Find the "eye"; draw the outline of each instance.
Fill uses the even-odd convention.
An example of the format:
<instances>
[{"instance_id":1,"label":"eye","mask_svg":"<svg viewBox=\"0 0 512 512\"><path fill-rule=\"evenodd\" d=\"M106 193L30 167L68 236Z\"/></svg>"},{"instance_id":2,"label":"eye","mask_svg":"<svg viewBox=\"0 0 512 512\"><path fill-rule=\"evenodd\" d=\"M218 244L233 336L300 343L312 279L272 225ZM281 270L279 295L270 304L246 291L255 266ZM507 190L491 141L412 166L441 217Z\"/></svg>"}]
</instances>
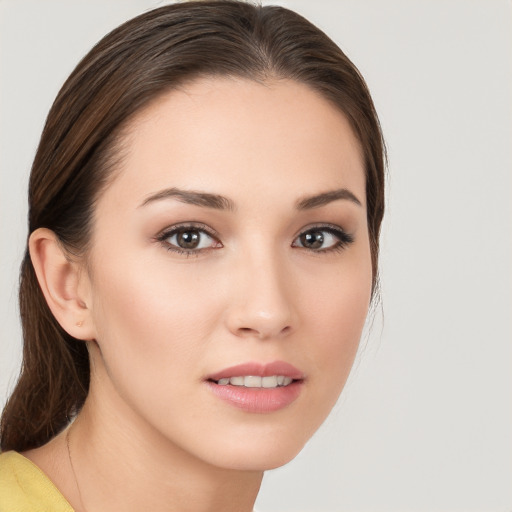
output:
<instances>
[{"instance_id":1,"label":"eye","mask_svg":"<svg viewBox=\"0 0 512 512\"><path fill-rule=\"evenodd\" d=\"M180 253L193 253L212 248L222 247L221 242L211 233L204 227L200 227L192 225L182 226L174 227L164 232L158 236L158 240L164 244L168 250L174 251Z\"/></svg>"},{"instance_id":2,"label":"eye","mask_svg":"<svg viewBox=\"0 0 512 512\"><path fill-rule=\"evenodd\" d=\"M353 237L337 226L317 226L302 232L293 242L292 246L306 249L318 252L326 252L331 250L342 249L353 242Z\"/></svg>"}]
</instances>

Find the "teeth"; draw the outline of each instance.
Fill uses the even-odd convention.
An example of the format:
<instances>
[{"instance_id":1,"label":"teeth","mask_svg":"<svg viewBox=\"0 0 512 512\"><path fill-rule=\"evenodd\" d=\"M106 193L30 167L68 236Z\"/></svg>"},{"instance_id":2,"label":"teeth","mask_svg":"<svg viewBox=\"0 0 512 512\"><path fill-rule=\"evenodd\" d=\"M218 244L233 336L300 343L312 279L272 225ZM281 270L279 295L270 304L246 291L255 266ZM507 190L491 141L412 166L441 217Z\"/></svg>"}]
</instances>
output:
<instances>
[{"instance_id":1,"label":"teeth","mask_svg":"<svg viewBox=\"0 0 512 512\"><path fill-rule=\"evenodd\" d=\"M244 385L245 387L254 388L258 388L262 386L262 378L258 376L247 376L245 377L244 378Z\"/></svg>"},{"instance_id":2,"label":"teeth","mask_svg":"<svg viewBox=\"0 0 512 512\"><path fill-rule=\"evenodd\" d=\"M230 384L237 386L244 386L244 377L233 377L229 379L227 379Z\"/></svg>"},{"instance_id":3,"label":"teeth","mask_svg":"<svg viewBox=\"0 0 512 512\"><path fill-rule=\"evenodd\" d=\"M277 387L277 376L268 376L262 378L262 382L261 383L263 388L273 388Z\"/></svg>"},{"instance_id":4,"label":"teeth","mask_svg":"<svg viewBox=\"0 0 512 512\"><path fill-rule=\"evenodd\" d=\"M239 376L219 379L217 383L219 385L226 385L243 386L249 388L274 388L283 386L287 386L292 383L293 379L292 378L279 375L272 376L263 377L257 376Z\"/></svg>"}]
</instances>

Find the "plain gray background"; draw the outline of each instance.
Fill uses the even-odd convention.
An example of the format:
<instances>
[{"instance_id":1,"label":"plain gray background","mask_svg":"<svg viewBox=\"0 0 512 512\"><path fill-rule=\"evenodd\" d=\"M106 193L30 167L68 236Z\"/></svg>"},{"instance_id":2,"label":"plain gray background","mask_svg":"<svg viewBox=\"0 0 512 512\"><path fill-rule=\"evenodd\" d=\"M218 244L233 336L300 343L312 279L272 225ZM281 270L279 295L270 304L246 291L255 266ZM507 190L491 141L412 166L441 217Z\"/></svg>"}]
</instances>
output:
<instances>
[{"instance_id":1,"label":"plain gray background","mask_svg":"<svg viewBox=\"0 0 512 512\"><path fill-rule=\"evenodd\" d=\"M262 512L323 511L504 511L512 511L512 364L511 307L512 215L510 202L512 165L512 3L506 0L292 0L275 2L299 11L329 34L359 67L372 91L388 145L390 161L387 214L382 241L381 270L384 314L377 314L348 385L330 418L294 462L266 475L257 507ZM21 337L16 304L17 274L26 235L26 190L29 169L47 112L59 88L80 58L107 32L126 19L167 2L152 0L0 0L0 307L1 313L0 406L14 383L21 355Z\"/></svg>"}]
</instances>

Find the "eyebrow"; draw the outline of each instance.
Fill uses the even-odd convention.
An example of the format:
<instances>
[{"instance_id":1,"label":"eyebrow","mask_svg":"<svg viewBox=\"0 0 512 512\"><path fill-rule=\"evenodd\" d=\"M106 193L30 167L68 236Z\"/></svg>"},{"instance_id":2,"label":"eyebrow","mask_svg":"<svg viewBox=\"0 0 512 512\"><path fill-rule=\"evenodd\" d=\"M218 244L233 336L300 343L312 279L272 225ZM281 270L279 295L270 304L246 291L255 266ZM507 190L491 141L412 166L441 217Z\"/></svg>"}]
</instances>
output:
<instances>
[{"instance_id":1,"label":"eyebrow","mask_svg":"<svg viewBox=\"0 0 512 512\"><path fill-rule=\"evenodd\" d=\"M141 203L140 208L157 201L173 198L184 203L220 210L226 210L233 211L236 209L233 201L225 196L203 192L184 190L173 187L158 192L149 196ZM337 200L348 200L361 207L362 205L358 198L348 189L343 188L338 190L329 191L312 196L308 196L298 200L295 205L298 210L307 210L321 207Z\"/></svg>"},{"instance_id":2,"label":"eyebrow","mask_svg":"<svg viewBox=\"0 0 512 512\"><path fill-rule=\"evenodd\" d=\"M144 200L140 206L140 208L156 201L172 198L174 198L183 203L221 210L235 210L235 205L231 200L221 195L195 191L183 190L174 187L163 190L151 195Z\"/></svg>"},{"instance_id":3,"label":"eyebrow","mask_svg":"<svg viewBox=\"0 0 512 512\"><path fill-rule=\"evenodd\" d=\"M348 200L361 207L362 203L350 190L343 188L335 190L303 198L297 201L296 206L298 210L307 210L317 208L338 200Z\"/></svg>"}]
</instances>

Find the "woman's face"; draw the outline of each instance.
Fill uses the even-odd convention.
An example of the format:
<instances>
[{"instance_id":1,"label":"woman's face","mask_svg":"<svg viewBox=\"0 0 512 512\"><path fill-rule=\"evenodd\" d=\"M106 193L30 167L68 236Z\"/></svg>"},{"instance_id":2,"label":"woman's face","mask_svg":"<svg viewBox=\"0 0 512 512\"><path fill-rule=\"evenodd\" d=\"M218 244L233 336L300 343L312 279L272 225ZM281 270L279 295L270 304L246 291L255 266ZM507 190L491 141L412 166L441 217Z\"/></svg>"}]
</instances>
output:
<instances>
[{"instance_id":1,"label":"woman's face","mask_svg":"<svg viewBox=\"0 0 512 512\"><path fill-rule=\"evenodd\" d=\"M93 400L107 401L118 421L156 437L198 459L217 466L241 469L267 469L281 465L293 458L326 417L342 389L354 359L371 295L371 262L366 216L365 179L360 147L344 115L306 86L285 80L260 84L252 81L216 78L199 80L163 96L136 117L125 140L120 171L97 202L86 280L86 299L97 344L91 343Z\"/></svg>"}]
</instances>

